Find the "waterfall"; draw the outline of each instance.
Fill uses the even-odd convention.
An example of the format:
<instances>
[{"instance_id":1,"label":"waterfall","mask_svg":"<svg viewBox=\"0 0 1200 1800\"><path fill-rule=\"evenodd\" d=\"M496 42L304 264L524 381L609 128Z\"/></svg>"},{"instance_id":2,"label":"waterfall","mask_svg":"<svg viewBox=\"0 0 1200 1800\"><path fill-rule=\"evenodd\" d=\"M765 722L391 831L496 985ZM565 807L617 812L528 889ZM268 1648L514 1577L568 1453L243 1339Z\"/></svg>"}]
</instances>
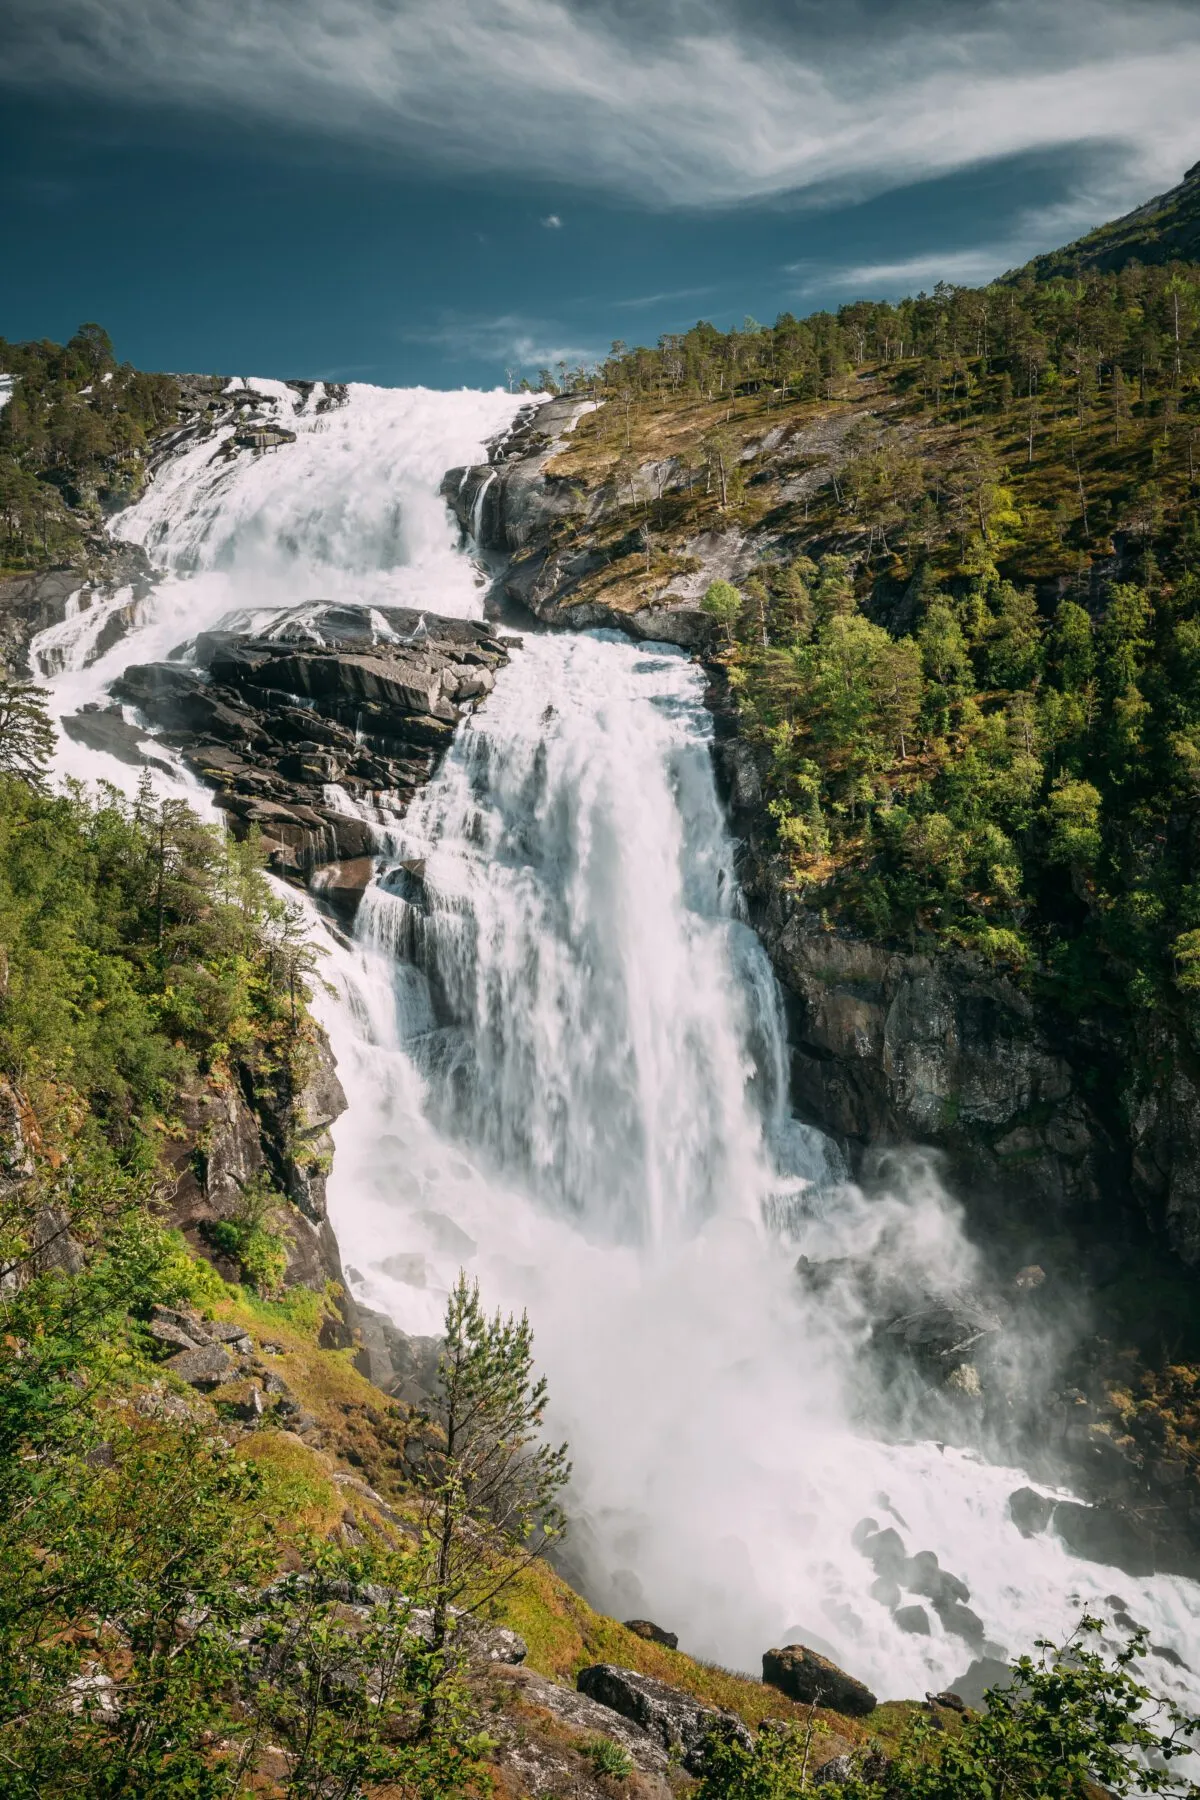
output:
<instances>
[{"instance_id":1,"label":"waterfall","mask_svg":"<svg viewBox=\"0 0 1200 1800\"><path fill-rule=\"evenodd\" d=\"M459 1266L478 1276L488 1306L528 1308L560 1431L573 1445L571 1570L602 1608L659 1618L692 1653L754 1670L765 1647L797 1638L830 1653L888 1697L952 1685L975 1657L1009 1654L1070 1628L1085 1605L1111 1616L1111 1589L1160 1644L1187 1659L1200 1639L1200 1586L1178 1578L1129 1576L1075 1557L1052 1535L1024 1540L1008 1515L1008 1495L1028 1478L961 1448L873 1427L862 1311L797 1281L796 1256L872 1258L896 1243L946 1283L969 1281L974 1267L955 1204L926 1172L868 1198L847 1180L835 1148L788 1114L786 1034L771 968L740 910L729 839L713 781L702 674L682 653L598 632L569 637L530 632L407 816L373 815L381 862L349 944L308 911L328 953L315 1003L329 1031L350 1105L337 1127L330 1211L354 1293L412 1332L434 1332ZM85 667L51 676L58 709L98 701L122 666L179 651L203 625L260 626L276 608L333 595L343 604L417 603L433 612L477 613L481 591L436 488L446 466L483 460L485 440L514 416L513 397L351 388L344 406L258 380L248 384L297 432L296 442L257 460L210 438L172 458L116 529L168 566L125 638ZM864 1517L897 1532L908 1554L929 1550L969 1591L969 1617L925 1603L925 1636L902 1628L887 1583L858 1547ZM132 784L139 771L65 744L61 768ZM1196 1703L1200 1682L1188 1669L1154 1661L1154 1684Z\"/></svg>"}]
</instances>

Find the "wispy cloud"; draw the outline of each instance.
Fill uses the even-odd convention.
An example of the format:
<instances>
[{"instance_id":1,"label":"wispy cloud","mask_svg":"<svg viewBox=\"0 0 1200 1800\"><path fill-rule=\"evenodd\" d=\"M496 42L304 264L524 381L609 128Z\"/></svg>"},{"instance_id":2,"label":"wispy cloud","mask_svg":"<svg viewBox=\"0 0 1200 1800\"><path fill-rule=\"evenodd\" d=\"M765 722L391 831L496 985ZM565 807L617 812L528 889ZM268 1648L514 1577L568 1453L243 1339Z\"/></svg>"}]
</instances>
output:
<instances>
[{"instance_id":1,"label":"wispy cloud","mask_svg":"<svg viewBox=\"0 0 1200 1800\"><path fill-rule=\"evenodd\" d=\"M540 220L542 227L551 230L560 230L563 226L563 220L559 215L552 213Z\"/></svg>"},{"instance_id":2,"label":"wispy cloud","mask_svg":"<svg viewBox=\"0 0 1200 1800\"><path fill-rule=\"evenodd\" d=\"M569 365L590 364L605 354L607 346L569 344L562 341L558 328L553 323L513 314L490 317L448 316L435 326L404 330L404 340L441 348L451 360L475 361L525 371L547 367L553 369L562 361Z\"/></svg>"},{"instance_id":3,"label":"wispy cloud","mask_svg":"<svg viewBox=\"0 0 1200 1800\"><path fill-rule=\"evenodd\" d=\"M634 310L686 299L706 297L717 291L712 284L665 291L619 300L612 303L614 308Z\"/></svg>"},{"instance_id":4,"label":"wispy cloud","mask_svg":"<svg viewBox=\"0 0 1200 1800\"><path fill-rule=\"evenodd\" d=\"M146 97L341 136L456 169L501 171L587 186L656 203L727 204L819 184L874 191L988 159L1102 138L1129 147L1122 181L1095 197L1101 212L1171 180L1197 155L1196 94L1200 85L1200 10L1186 0L977 0L965 7L937 0L846 0L832 23L828 8L766 0L745 8L720 0L674 0L670 7L642 9L611 0L178 0L8 0L5 82L27 88L91 90L141 103Z\"/></svg>"},{"instance_id":5,"label":"wispy cloud","mask_svg":"<svg viewBox=\"0 0 1200 1800\"><path fill-rule=\"evenodd\" d=\"M802 260L785 265L785 273L799 278L793 291L797 299L810 299L824 294L875 293L886 295L933 286L940 281L958 285L974 285L988 282L1008 270L1020 266L1045 247L1071 239L1085 231L1095 218L1095 202L1085 194L1065 203L1028 210L1019 215L1002 238L962 247L926 250L902 259L815 266Z\"/></svg>"}]
</instances>

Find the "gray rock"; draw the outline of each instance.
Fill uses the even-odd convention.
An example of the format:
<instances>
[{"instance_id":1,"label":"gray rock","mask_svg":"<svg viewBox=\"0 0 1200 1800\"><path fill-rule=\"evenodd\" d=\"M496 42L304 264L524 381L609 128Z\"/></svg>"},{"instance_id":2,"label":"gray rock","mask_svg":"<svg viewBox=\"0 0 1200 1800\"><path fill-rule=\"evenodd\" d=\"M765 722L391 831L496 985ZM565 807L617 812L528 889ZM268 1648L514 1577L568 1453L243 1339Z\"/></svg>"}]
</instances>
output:
<instances>
[{"instance_id":1,"label":"gray rock","mask_svg":"<svg viewBox=\"0 0 1200 1800\"><path fill-rule=\"evenodd\" d=\"M856 1717L865 1716L873 1711L878 1703L876 1697L865 1685L833 1663L802 1645L791 1645L770 1650L763 1655L763 1681L804 1704L815 1704Z\"/></svg>"},{"instance_id":2,"label":"gray rock","mask_svg":"<svg viewBox=\"0 0 1200 1800\"><path fill-rule=\"evenodd\" d=\"M528 1646L520 1634L508 1628L500 1627L473 1629L464 1633L467 1653L471 1660L476 1662L518 1665L523 1663L528 1653Z\"/></svg>"},{"instance_id":3,"label":"gray rock","mask_svg":"<svg viewBox=\"0 0 1200 1800\"><path fill-rule=\"evenodd\" d=\"M492 1682L512 1686L525 1704L547 1712L573 1734L590 1739L601 1737L615 1741L625 1749L639 1770L662 1778L671 1767L669 1753L659 1739L620 1713L578 1691L550 1680L525 1667L495 1665L491 1673ZM576 1792L571 1769L563 1769L548 1792L559 1795ZM496 1725L501 1725L506 1715L497 1715Z\"/></svg>"},{"instance_id":4,"label":"gray rock","mask_svg":"<svg viewBox=\"0 0 1200 1800\"><path fill-rule=\"evenodd\" d=\"M245 1328L232 1322L222 1321L207 1322L206 1328L209 1340L227 1345L237 1354L248 1355L253 1352L253 1341Z\"/></svg>"},{"instance_id":5,"label":"gray rock","mask_svg":"<svg viewBox=\"0 0 1200 1800\"><path fill-rule=\"evenodd\" d=\"M986 1710L985 1695L988 1689L1006 1686L1013 1672L1011 1666L997 1657L983 1656L973 1661L965 1673L952 1683L951 1691L958 1696L964 1705L978 1711Z\"/></svg>"},{"instance_id":6,"label":"gray rock","mask_svg":"<svg viewBox=\"0 0 1200 1800\"><path fill-rule=\"evenodd\" d=\"M1154 1534L1138 1516L1118 1506L1089 1506L1073 1501L1060 1501L1055 1504L1052 1519L1052 1530L1075 1554L1089 1560L1119 1568L1133 1576L1154 1574L1158 1563Z\"/></svg>"},{"instance_id":7,"label":"gray rock","mask_svg":"<svg viewBox=\"0 0 1200 1800\"><path fill-rule=\"evenodd\" d=\"M236 1379L238 1371L236 1365L223 1348L217 1345L209 1345L191 1349L185 1349L168 1359L164 1366L190 1385L200 1388L211 1388Z\"/></svg>"},{"instance_id":8,"label":"gray rock","mask_svg":"<svg viewBox=\"0 0 1200 1800\"><path fill-rule=\"evenodd\" d=\"M0 1078L0 1195L12 1192L32 1178L35 1168L30 1133L32 1114L24 1097L7 1079ZM7 989L8 965L5 953L3 971L3 986Z\"/></svg>"},{"instance_id":9,"label":"gray rock","mask_svg":"<svg viewBox=\"0 0 1200 1800\"><path fill-rule=\"evenodd\" d=\"M39 1273L58 1270L70 1275L76 1275L83 1269L85 1258L83 1247L71 1234L69 1229L70 1215L64 1207L45 1206L38 1211L33 1224L29 1261Z\"/></svg>"},{"instance_id":10,"label":"gray rock","mask_svg":"<svg viewBox=\"0 0 1200 1800\"><path fill-rule=\"evenodd\" d=\"M167 1319L153 1318L148 1323L146 1328L149 1335L160 1343L180 1349L193 1349L201 1347L205 1340Z\"/></svg>"},{"instance_id":11,"label":"gray rock","mask_svg":"<svg viewBox=\"0 0 1200 1800\"><path fill-rule=\"evenodd\" d=\"M684 1769L698 1775L704 1768L704 1743L710 1734L718 1730L730 1733L748 1747L752 1741L746 1727L735 1715L703 1705L693 1697L658 1680L609 1664L598 1664L582 1669L577 1676L577 1690L633 1721L670 1751L679 1751Z\"/></svg>"},{"instance_id":12,"label":"gray rock","mask_svg":"<svg viewBox=\"0 0 1200 1800\"><path fill-rule=\"evenodd\" d=\"M937 1555L931 1551L920 1551L908 1560L902 1583L912 1592L939 1602L967 1602L970 1598L970 1591L967 1585L951 1573L940 1568Z\"/></svg>"},{"instance_id":13,"label":"gray rock","mask_svg":"<svg viewBox=\"0 0 1200 1800\"><path fill-rule=\"evenodd\" d=\"M983 1650L986 1634L982 1620L972 1609L955 1600L939 1598L933 1601L933 1608L947 1633L959 1637L971 1647Z\"/></svg>"},{"instance_id":14,"label":"gray rock","mask_svg":"<svg viewBox=\"0 0 1200 1800\"><path fill-rule=\"evenodd\" d=\"M912 1635L931 1636L931 1626L927 1613L922 1606L913 1604L897 1608L893 1615L894 1622L902 1630Z\"/></svg>"},{"instance_id":15,"label":"gray rock","mask_svg":"<svg viewBox=\"0 0 1200 1800\"><path fill-rule=\"evenodd\" d=\"M1040 1534L1049 1524L1056 1505L1054 1500L1028 1487L1022 1487L1009 1496L1008 1507L1010 1516L1023 1536L1028 1538Z\"/></svg>"}]
</instances>

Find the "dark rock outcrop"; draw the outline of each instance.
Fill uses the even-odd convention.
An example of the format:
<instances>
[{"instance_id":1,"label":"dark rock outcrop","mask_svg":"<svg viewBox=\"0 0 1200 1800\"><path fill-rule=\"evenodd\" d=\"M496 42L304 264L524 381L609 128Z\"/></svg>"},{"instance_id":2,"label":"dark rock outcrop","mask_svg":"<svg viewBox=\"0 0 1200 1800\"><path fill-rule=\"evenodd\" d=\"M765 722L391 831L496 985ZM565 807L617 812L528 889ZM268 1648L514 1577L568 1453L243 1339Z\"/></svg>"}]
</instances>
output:
<instances>
[{"instance_id":1,"label":"dark rock outcrop","mask_svg":"<svg viewBox=\"0 0 1200 1800\"><path fill-rule=\"evenodd\" d=\"M590 489L582 482L546 469L590 403L576 396L565 395L529 409L491 446L489 463L449 470L441 487L464 532L484 551L504 553L506 561L500 584L504 596L546 624L574 629L616 628L642 642L667 642L699 653L715 648L719 627L692 599L665 590L650 604L631 609L576 598L581 583L607 563L609 554L584 541L587 532L620 506L621 496L613 483ZM654 491L663 492L689 478L682 467L669 462L646 471ZM574 531L581 544L563 551L552 542L565 530Z\"/></svg>"},{"instance_id":2,"label":"dark rock outcrop","mask_svg":"<svg viewBox=\"0 0 1200 1800\"><path fill-rule=\"evenodd\" d=\"M321 1290L329 1279L345 1285L337 1245L326 1213L325 1186L334 1150L328 1129L347 1106L327 1039L319 1031L309 1049L307 1066L301 1078L276 1070L264 1074L249 1064L242 1065L237 1081L207 1082L199 1090L179 1096L184 1136L170 1147L167 1158L174 1177L169 1204L170 1222L221 1267L221 1256L213 1253L209 1227L242 1217L249 1196L269 1186L279 1198L275 1208L288 1256L285 1282Z\"/></svg>"},{"instance_id":3,"label":"dark rock outcrop","mask_svg":"<svg viewBox=\"0 0 1200 1800\"><path fill-rule=\"evenodd\" d=\"M696 1775L703 1770L705 1740L715 1731L728 1733L749 1747L751 1736L737 1715L703 1705L693 1697L658 1680L611 1664L596 1664L580 1670L576 1684L581 1693L629 1719L659 1741L667 1751L679 1753L684 1769Z\"/></svg>"},{"instance_id":4,"label":"dark rock outcrop","mask_svg":"<svg viewBox=\"0 0 1200 1800\"><path fill-rule=\"evenodd\" d=\"M401 1331L387 1316L358 1304L354 1311L359 1333L359 1347L355 1359L356 1368L377 1386L394 1398L419 1407L427 1406L438 1392L438 1363L442 1342L440 1338L412 1336Z\"/></svg>"},{"instance_id":5,"label":"dark rock outcrop","mask_svg":"<svg viewBox=\"0 0 1200 1800\"><path fill-rule=\"evenodd\" d=\"M81 560L68 565L0 578L0 667L17 678L57 673L57 661L52 644L46 648L46 667L34 671L29 660L29 645L36 635L66 621L69 609L85 614L113 599L121 588L130 592L120 605L112 605L98 630L93 648L97 656L119 640L137 616L139 604L149 592L155 575L142 546L115 541L95 530L81 544Z\"/></svg>"},{"instance_id":6,"label":"dark rock outcrop","mask_svg":"<svg viewBox=\"0 0 1200 1800\"><path fill-rule=\"evenodd\" d=\"M1090 1504L1052 1498L1027 1487L1016 1490L1009 1498L1009 1514L1025 1538L1051 1532L1077 1556L1140 1577L1162 1572L1200 1579L1200 1551L1195 1548L1196 1520L1185 1489L1176 1496L1181 1505L1171 1506L1172 1494L1161 1491L1149 1503L1125 1502L1115 1496ZM1117 1495L1122 1491L1119 1477L1111 1483Z\"/></svg>"},{"instance_id":7,"label":"dark rock outcrop","mask_svg":"<svg viewBox=\"0 0 1200 1800\"><path fill-rule=\"evenodd\" d=\"M625 1627L643 1640L657 1643L671 1650L678 1650L678 1635L666 1630L652 1621L643 1619L632 1619L625 1621Z\"/></svg>"},{"instance_id":8,"label":"dark rock outcrop","mask_svg":"<svg viewBox=\"0 0 1200 1800\"><path fill-rule=\"evenodd\" d=\"M791 1645L766 1651L763 1656L763 1681L792 1698L806 1704L814 1704L855 1717L868 1716L878 1704L876 1697L865 1685L830 1661L802 1645Z\"/></svg>"},{"instance_id":9,"label":"dark rock outcrop","mask_svg":"<svg viewBox=\"0 0 1200 1800\"><path fill-rule=\"evenodd\" d=\"M195 661L131 666L112 687L117 700L137 707L199 777L212 785L236 832L258 826L276 871L298 876L328 862L352 863L372 854L376 839L370 814L380 800L400 811L427 779L463 715L487 695L508 653L505 645L480 623L399 609L365 609L319 605L299 608L275 623L269 636L249 640L222 633L203 634L194 645Z\"/></svg>"}]
</instances>

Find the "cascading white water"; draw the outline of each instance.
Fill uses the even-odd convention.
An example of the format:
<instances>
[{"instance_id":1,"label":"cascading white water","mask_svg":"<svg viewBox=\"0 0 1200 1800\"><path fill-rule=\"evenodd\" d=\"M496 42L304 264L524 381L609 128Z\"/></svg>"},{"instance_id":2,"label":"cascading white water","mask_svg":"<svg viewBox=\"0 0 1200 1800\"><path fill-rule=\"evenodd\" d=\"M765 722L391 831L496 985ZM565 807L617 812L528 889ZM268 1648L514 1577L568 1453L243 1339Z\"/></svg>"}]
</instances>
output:
<instances>
[{"instance_id":1,"label":"cascading white water","mask_svg":"<svg viewBox=\"0 0 1200 1800\"><path fill-rule=\"evenodd\" d=\"M140 501L112 523L115 538L142 546L166 573L149 598L135 605L130 588L38 635L31 652L35 673L51 677L59 716L104 699L108 685L129 663L163 660L194 635L228 619L244 629L286 606L328 598L367 605L432 606L446 615L477 616L482 607L481 575L458 547L459 533L437 491L446 467L484 460L487 441L510 424L522 400L504 392L397 390L352 383L334 404L321 382L304 394L280 381L256 378L229 384L260 396L254 410L295 433L296 442L262 453L233 447L238 428L231 420L166 460ZM61 772L84 778L96 773L96 754L62 739L57 765ZM125 608L134 630L97 657L97 642L105 619ZM104 756L105 778L127 784L128 770Z\"/></svg>"},{"instance_id":2,"label":"cascading white water","mask_svg":"<svg viewBox=\"0 0 1200 1800\"><path fill-rule=\"evenodd\" d=\"M460 735L440 774L392 838L399 856L424 859L430 915L382 885L367 894L360 929L368 946L387 951L400 939L423 938L429 973L450 1027L428 1030L429 1001L403 990L398 1030L427 1074L436 1115L497 1168L513 1171L548 1207L575 1217L592 1238L627 1243L674 1241L717 1215L757 1218L762 1192L772 1184L763 1126L783 1133L783 1043L766 961L754 935L734 918L731 849L715 795L695 674L683 653L669 649L633 653L626 639L590 636L531 640L482 716ZM807 1164L820 1162L820 1143L809 1133ZM754 1083L768 1090L756 1107L746 1091Z\"/></svg>"},{"instance_id":3,"label":"cascading white water","mask_svg":"<svg viewBox=\"0 0 1200 1800\"><path fill-rule=\"evenodd\" d=\"M788 1118L779 1000L761 946L739 917L728 839L714 789L700 674L679 652L591 635L528 638L407 818L381 822L384 882L367 893L352 947L325 936L336 997L318 993L351 1107L338 1125L330 1209L356 1293L417 1333L437 1330L446 1289L461 1263L478 1276L489 1304L529 1309L560 1428L575 1452L573 1554L591 1595L611 1611L655 1615L693 1652L752 1669L766 1646L795 1636L830 1650L885 1695L914 1694L954 1681L975 1652L929 1608L927 1637L901 1631L851 1533L868 1513L965 1580L990 1646L1011 1652L1064 1629L1114 1589L1159 1642L1186 1658L1200 1635L1200 1587L1165 1577L1135 1579L1072 1557L1052 1536L1024 1541L1008 1517L1007 1496L1024 1477L936 1443L877 1441L859 1425L858 1318L796 1284L795 1254L867 1256L886 1237L952 1281L972 1267L954 1207L928 1178L869 1201L844 1181L824 1141ZM213 463L211 442L172 461L119 527L178 571L156 590L130 637L92 666L53 678L63 705L95 693L125 664L161 655L221 615L323 597L412 600L442 613L475 610L479 593L435 490L444 467L478 457L481 439L512 417L511 397L352 391L344 409L292 408L299 441L266 458ZM1159 1687L1200 1698L1197 1677L1164 1661L1152 1667Z\"/></svg>"}]
</instances>

